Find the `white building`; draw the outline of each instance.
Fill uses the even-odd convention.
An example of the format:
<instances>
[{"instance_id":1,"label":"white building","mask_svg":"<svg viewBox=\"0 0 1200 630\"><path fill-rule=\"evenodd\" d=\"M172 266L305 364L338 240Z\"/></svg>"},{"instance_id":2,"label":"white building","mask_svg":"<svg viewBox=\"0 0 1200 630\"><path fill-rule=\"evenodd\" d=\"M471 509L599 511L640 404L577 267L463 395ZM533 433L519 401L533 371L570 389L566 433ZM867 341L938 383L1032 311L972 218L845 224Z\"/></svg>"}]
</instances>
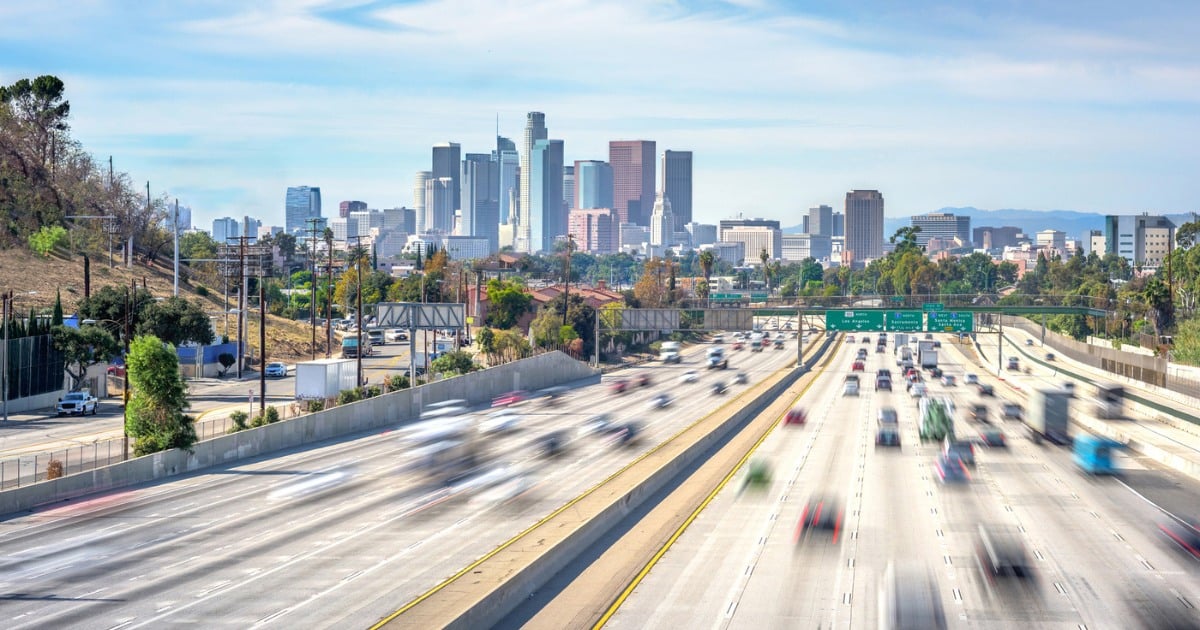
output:
<instances>
[{"instance_id":1,"label":"white building","mask_svg":"<svg viewBox=\"0 0 1200 630\"><path fill-rule=\"evenodd\" d=\"M1066 233L1061 231L1051 229L1048 229L1037 232L1036 236L1036 245L1038 249L1052 249L1060 255L1066 255L1067 251L1066 244Z\"/></svg>"},{"instance_id":2,"label":"white building","mask_svg":"<svg viewBox=\"0 0 1200 630\"><path fill-rule=\"evenodd\" d=\"M760 261L760 254L765 248L771 260L779 260L782 256L782 234L781 229L757 226L734 226L722 231L722 242L729 243L743 243L746 260Z\"/></svg>"},{"instance_id":3,"label":"white building","mask_svg":"<svg viewBox=\"0 0 1200 630\"><path fill-rule=\"evenodd\" d=\"M719 242L712 244L699 246L699 251L711 250L717 258L735 266L740 265L746 258L746 248L744 243L738 242Z\"/></svg>"},{"instance_id":4,"label":"white building","mask_svg":"<svg viewBox=\"0 0 1200 630\"><path fill-rule=\"evenodd\" d=\"M781 259L788 262L799 262L811 257L818 261L829 259L832 255L832 238L826 235L808 233L810 234L785 234L781 236Z\"/></svg>"},{"instance_id":5,"label":"white building","mask_svg":"<svg viewBox=\"0 0 1200 630\"><path fill-rule=\"evenodd\" d=\"M655 246L663 246L674 242L674 217L672 212L670 200L665 197L664 193L659 191L651 214L650 243Z\"/></svg>"},{"instance_id":6,"label":"white building","mask_svg":"<svg viewBox=\"0 0 1200 630\"><path fill-rule=\"evenodd\" d=\"M447 236L444 241L448 256L453 260L471 260L487 258L492 253L488 237L464 236Z\"/></svg>"},{"instance_id":7,"label":"white building","mask_svg":"<svg viewBox=\"0 0 1200 630\"><path fill-rule=\"evenodd\" d=\"M619 244L621 251L627 251L627 248L636 248L640 251L643 244L650 242L650 228L630 223L621 223L619 226Z\"/></svg>"},{"instance_id":8,"label":"white building","mask_svg":"<svg viewBox=\"0 0 1200 630\"><path fill-rule=\"evenodd\" d=\"M375 241L375 250L379 259L387 259L397 257L403 253L408 239L406 233L398 230L382 232Z\"/></svg>"}]
</instances>

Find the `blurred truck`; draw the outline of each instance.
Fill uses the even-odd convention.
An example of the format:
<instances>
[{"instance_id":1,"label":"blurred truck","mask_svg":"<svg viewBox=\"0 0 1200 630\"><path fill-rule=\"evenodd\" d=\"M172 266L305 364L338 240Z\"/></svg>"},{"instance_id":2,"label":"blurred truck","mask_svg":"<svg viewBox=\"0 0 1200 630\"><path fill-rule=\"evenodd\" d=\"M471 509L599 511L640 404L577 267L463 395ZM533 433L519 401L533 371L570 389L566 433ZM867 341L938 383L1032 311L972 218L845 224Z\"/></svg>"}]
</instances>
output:
<instances>
[{"instance_id":1,"label":"blurred truck","mask_svg":"<svg viewBox=\"0 0 1200 630\"><path fill-rule=\"evenodd\" d=\"M726 369L728 366L728 361L722 347L712 347L707 352L707 369Z\"/></svg>"},{"instance_id":2,"label":"blurred truck","mask_svg":"<svg viewBox=\"0 0 1200 630\"><path fill-rule=\"evenodd\" d=\"M661 344L660 353L660 359L665 363L681 363L680 347L680 343L675 341L665 341Z\"/></svg>"},{"instance_id":3,"label":"blurred truck","mask_svg":"<svg viewBox=\"0 0 1200 630\"><path fill-rule=\"evenodd\" d=\"M920 438L924 441L929 440L942 441L948 438L954 441L954 433L953 410L949 402L931 398L922 398L918 404L921 421L919 432Z\"/></svg>"},{"instance_id":4,"label":"blurred truck","mask_svg":"<svg viewBox=\"0 0 1200 630\"><path fill-rule=\"evenodd\" d=\"M1062 389L1038 389L1030 392L1028 403L1023 419L1030 432L1031 439L1036 443L1044 439L1056 444L1069 444L1071 440L1068 429L1071 394Z\"/></svg>"},{"instance_id":5,"label":"blurred truck","mask_svg":"<svg viewBox=\"0 0 1200 630\"><path fill-rule=\"evenodd\" d=\"M341 391L355 389L357 378L357 361L345 359L323 359L299 363L296 365L295 392L295 399L322 399L336 398Z\"/></svg>"},{"instance_id":6,"label":"blurred truck","mask_svg":"<svg viewBox=\"0 0 1200 630\"><path fill-rule=\"evenodd\" d=\"M935 346L935 341L931 340L920 340L918 343L918 365L923 369L925 369L937 367L938 363L937 350Z\"/></svg>"}]
</instances>

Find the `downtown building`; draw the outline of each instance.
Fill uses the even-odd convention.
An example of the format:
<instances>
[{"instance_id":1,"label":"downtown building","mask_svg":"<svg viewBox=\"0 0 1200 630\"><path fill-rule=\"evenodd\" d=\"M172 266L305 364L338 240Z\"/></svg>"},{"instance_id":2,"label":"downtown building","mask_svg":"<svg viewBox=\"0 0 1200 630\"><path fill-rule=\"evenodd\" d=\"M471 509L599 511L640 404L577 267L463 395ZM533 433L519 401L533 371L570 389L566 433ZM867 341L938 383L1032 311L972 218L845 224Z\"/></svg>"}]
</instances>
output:
<instances>
[{"instance_id":1,"label":"downtown building","mask_svg":"<svg viewBox=\"0 0 1200 630\"><path fill-rule=\"evenodd\" d=\"M321 196L319 187L297 186L287 188L285 203L285 229L290 234L304 234L309 228L308 219L321 218Z\"/></svg>"},{"instance_id":2,"label":"downtown building","mask_svg":"<svg viewBox=\"0 0 1200 630\"><path fill-rule=\"evenodd\" d=\"M666 150L662 155L663 182L662 191L670 202L674 220L673 232L684 231L687 224L693 221L692 199L693 189L692 169L693 155L691 151L682 151Z\"/></svg>"},{"instance_id":3,"label":"downtown building","mask_svg":"<svg viewBox=\"0 0 1200 630\"><path fill-rule=\"evenodd\" d=\"M562 140L543 139L535 141L530 158L530 171L528 180L530 185L528 214L522 209L523 215L529 216L529 223L526 230L529 236L528 246L531 253L541 251L553 251L555 239L567 235L567 209L563 199L563 176L564 144Z\"/></svg>"},{"instance_id":4,"label":"downtown building","mask_svg":"<svg viewBox=\"0 0 1200 630\"><path fill-rule=\"evenodd\" d=\"M1103 254L1112 253L1124 258L1133 266L1155 268L1160 267L1173 247L1176 227L1172 221L1163 216L1144 213L1140 215L1109 215L1105 216L1104 241L1105 249Z\"/></svg>"},{"instance_id":5,"label":"downtown building","mask_svg":"<svg viewBox=\"0 0 1200 630\"><path fill-rule=\"evenodd\" d=\"M726 243L741 243L744 248L746 263L761 264L761 252L765 250L770 260L780 260L782 256L782 233L777 224L775 227L757 226L734 226L722 231L721 242Z\"/></svg>"},{"instance_id":6,"label":"downtown building","mask_svg":"<svg viewBox=\"0 0 1200 630\"><path fill-rule=\"evenodd\" d=\"M1017 247L1030 241L1021 228L1012 226L996 227L984 226L972 229L972 244L977 248L987 250L1002 250L1009 247Z\"/></svg>"},{"instance_id":7,"label":"downtown building","mask_svg":"<svg viewBox=\"0 0 1200 630\"><path fill-rule=\"evenodd\" d=\"M611 254L619 251L619 218L612 208L590 208L572 210L569 215L569 233L574 235L578 249L592 254Z\"/></svg>"},{"instance_id":8,"label":"downtown building","mask_svg":"<svg viewBox=\"0 0 1200 630\"><path fill-rule=\"evenodd\" d=\"M636 141L610 141L609 146L609 164L612 170L613 182L613 207L617 212L622 223L630 223L647 227L655 199L655 181L656 145L654 141L634 140Z\"/></svg>"},{"instance_id":9,"label":"downtown building","mask_svg":"<svg viewBox=\"0 0 1200 630\"><path fill-rule=\"evenodd\" d=\"M881 258L884 254L884 199L881 193L875 190L854 190L846 193L845 206L845 232L842 253L842 265L863 266L869 261Z\"/></svg>"},{"instance_id":10,"label":"downtown building","mask_svg":"<svg viewBox=\"0 0 1200 630\"><path fill-rule=\"evenodd\" d=\"M832 207L827 205L818 205L809 208L804 227L804 232L809 234L820 235L831 237L835 235L834 218L834 213Z\"/></svg>"},{"instance_id":11,"label":"downtown building","mask_svg":"<svg viewBox=\"0 0 1200 630\"><path fill-rule=\"evenodd\" d=\"M964 245L972 244L971 222L969 216L962 216L946 213L929 213L922 215L911 216L911 226L920 229L916 236L916 243L923 248L928 248L931 239L939 239L944 243L949 243L957 239Z\"/></svg>"},{"instance_id":12,"label":"downtown building","mask_svg":"<svg viewBox=\"0 0 1200 630\"><path fill-rule=\"evenodd\" d=\"M548 130L545 124L545 114L540 112L528 112L520 152L519 189L520 197L518 209L519 213L514 240L514 249L519 252L534 253L542 246L541 236L545 231L540 229L535 242L531 205L532 187L532 170L533 153L537 142L548 140ZM561 172L561 160L558 172ZM540 190L539 195L545 192Z\"/></svg>"},{"instance_id":13,"label":"downtown building","mask_svg":"<svg viewBox=\"0 0 1200 630\"><path fill-rule=\"evenodd\" d=\"M224 217L213 220L212 235L213 240L219 245L228 244L229 239L235 239L241 236L241 222L234 218L228 217Z\"/></svg>"},{"instance_id":14,"label":"downtown building","mask_svg":"<svg viewBox=\"0 0 1200 630\"><path fill-rule=\"evenodd\" d=\"M363 211L368 210L368 203L361 201L348 200L339 203L339 217L345 217L349 216L350 212Z\"/></svg>"},{"instance_id":15,"label":"downtown building","mask_svg":"<svg viewBox=\"0 0 1200 630\"><path fill-rule=\"evenodd\" d=\"M520 158L514 142L508 138L497 135L497 148L491 153L498 180L498 190L495 197L498 202L499 224L508 224L515 219L514 211L519 201L519 172Z\"/></svg>"},{"instance_id":16,"label":"downtown building","mask_svg":"<svg viewBox=\"0 0 1200 630\"><path fill-rule=\"evenodd\" d=\"M831 259L832 253L832 236L812 233L802 233L800 234L783 234L781 238L781 259L787 262L800 262L808 258L812 258L818 261Z\"/></svg>"},{"instance_id":17,"label":"downtown building","mask_svg":"<svg viewBox=\"0 0 1200 630\"><path fill-rule=\"evenodd\" d=\"M433 179L449 178L451 181L449 187L451 216L461 208L461 146L457 143L447 142L434 145L432 149L432 166L431 173Z\"/></svg>"},{"instance_id":18,"label":"downtown building","mask_svg":"<svg viewBox=\"0 0 1200 630\"><path fill-rule=\"evenodd\" d=\"M462 163L462 182L460 235L480 237L487 240L491 252L499 251L499 201L496 197L499 190L499 164L492 160L492 155L468 153Z\"/></svg>"},{"instance_id":19,"label":"downtown building","mask_svg":"<svg viewBox=\"0 0 1200 630\"><path fill-rule=\"evenodd\" d=\"M582 210L591 209L613 209L613 169L607 162L592 160L581 160L575 162L574 166L576 195L573 208Z\"/></svg>"}]
</instances>

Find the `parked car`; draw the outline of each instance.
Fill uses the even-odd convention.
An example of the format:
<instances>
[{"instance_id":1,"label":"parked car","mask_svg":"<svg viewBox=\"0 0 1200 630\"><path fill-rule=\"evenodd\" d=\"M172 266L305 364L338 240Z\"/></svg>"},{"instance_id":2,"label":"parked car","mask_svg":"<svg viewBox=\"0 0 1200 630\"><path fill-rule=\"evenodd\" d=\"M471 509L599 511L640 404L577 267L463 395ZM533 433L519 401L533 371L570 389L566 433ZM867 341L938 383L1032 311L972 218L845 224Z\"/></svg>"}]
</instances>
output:
<instances>
[{"instance_id":1,"label":"parked car","mask_svg":"<svg viewBox=\"0 0 1200 630\"><path fill-rule=\"evenodd\" d=\"M123 365L116 364L107 366L106 374L111 375L122 377L126 376L126 367Z\"/></svg>"},{"instance_id":2,"label":"parked car","mask_svg":"<svg viewBox=\"0 0 1200 630\"><path fill-rule=\"evenodd\" d=\"M264 376L269 377L286 377L288 370L286 364L281 362L274 362L266 364Z\"/></svg>"},{"instance_id":3,"label":"parked car","mask_svg":"<svg viewBox=\"0 0 1200 630\"><path fill-rule=\"evenodd\" d=\"M58 416L69 415L75 415L86 416L89 412L93 415L96 415L98 408L98 399L85 391L70 392L57 400L56 407L56 412Z\"/></svg>"}]
</instances>

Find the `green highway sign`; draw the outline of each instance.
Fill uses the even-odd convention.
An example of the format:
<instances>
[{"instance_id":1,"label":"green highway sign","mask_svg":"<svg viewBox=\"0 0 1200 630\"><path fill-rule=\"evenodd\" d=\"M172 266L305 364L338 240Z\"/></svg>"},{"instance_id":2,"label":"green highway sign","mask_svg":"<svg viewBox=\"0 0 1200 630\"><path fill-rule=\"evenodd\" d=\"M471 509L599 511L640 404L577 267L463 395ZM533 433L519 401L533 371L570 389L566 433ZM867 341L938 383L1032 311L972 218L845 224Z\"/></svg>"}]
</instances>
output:
<instances>
[{"instance_id":1,"label":"green highway sign","mask_svg":"<svg viewBox=\"0 0 1200 630\"><path fill-rule=\"evenodd\" d=\"M886 330L890 332L917 332L922 330L923 322L923 312L912 310L904 311L889 311L885 312L885 316Z\"/></svg>"},{"instance_id":2,"label":"green highway sign","mask_svg":"<svg viewBox=\"0 0 1200 630\"><path fill-rule=\"evenodd\" d=\"M926 312L944 311L944 303L924 303L922 306L922 310Z\"/></svg>"},{"instance_id":3,"label":"green highway sign","mask_svg":"<svg viewBox=\"0 0 1200 630\"><path fill-rule=\"evenodd\" d=\"M893 302L902 302L904 301L904 297L899 295L894 295L896 296L891 296L890 299Z\"/></svg>"},{"instance_id":4,"label":"green highway sign","mask_svg":"<svg viewBox=\"0 0 1200 630\"><path fill-rule=\"evenodd\" d=\"M928 313L927 332L974 332L974 312L937 311Z\"/></svg>"},{"instance_id":5,"label":"green highway sign","mask_svg":"<svg viewBox=\"0 0 1200 630\"><path fill-rule=\"evenodd\" d=\"M885 330L883 311L843 310L831 311L825 311L825 324L827 330L856 331L876 331L881 332Z\"/></svg>"}]
</instances>

